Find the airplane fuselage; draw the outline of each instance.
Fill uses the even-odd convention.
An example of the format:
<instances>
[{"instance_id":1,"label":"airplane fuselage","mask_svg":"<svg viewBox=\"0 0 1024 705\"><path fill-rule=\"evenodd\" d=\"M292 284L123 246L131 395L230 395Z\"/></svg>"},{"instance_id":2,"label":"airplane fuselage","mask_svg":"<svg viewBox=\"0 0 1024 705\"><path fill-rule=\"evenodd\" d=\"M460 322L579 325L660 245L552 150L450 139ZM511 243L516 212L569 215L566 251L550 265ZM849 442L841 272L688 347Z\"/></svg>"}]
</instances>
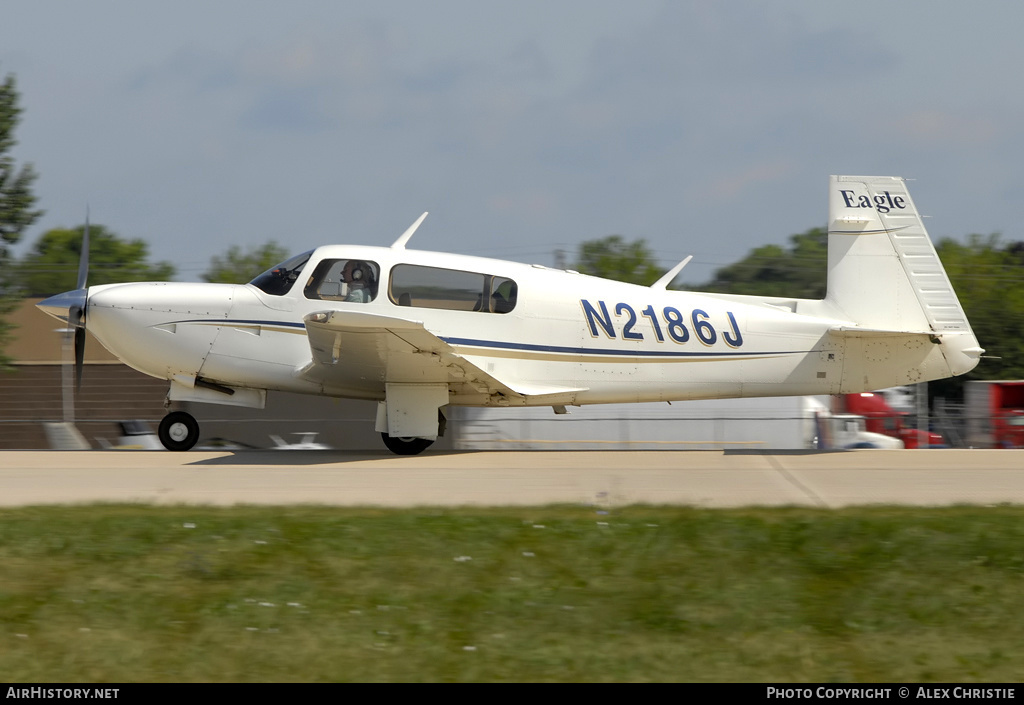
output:
<instances>
[{"instance_id":1,"label":"airplane fuselage","mask_svg":"<svg viewBox=\"0 0 1024 705\"><path fill-rule=\"evenodd\" d=\"M955 376L973 369L983 354L902 178L837 176L830 177L827 294L821 301L667 290L687 259L648 288L535 265L443 253L406 250L406 244L426 216L426 212L388 248L333 245L298 254L243 285L159 283L119 284L86 288L87 258L83 255L77 288L41 302L38 307L74 328L78 372L86 328L123 362L149 375L170 380L168 399L263 408L268 390L378 400L375 427L388 448L401 455L419 453L445 431L445 406L551 406L561 414L567 405L719 398L852 393ZM198 422L184 410L165 415L158 434L168 450L188 450L199 440ZM83 232L83 253L88 253L88 227Z\"/></svg>"},{"instance_id":2,"label":"airplane fuselage","mask_svg":"<svg viewBox=\"0 0 1024 705\"><path fill-rule=\"evenodd\" d=\"M123 362L147 374L190 389L198 382L217 387L285 391L384 400L386 381L378 366L350 358L326 376L309 367L310 349L304 317L315 312L334 311L415 320L467 360L493 377L535 392L520 398L498 394L482 380L468 379L440 363L436 370L418 368L406 382L447 382L451 405L568 404L656 401L725 397L825 394L876 389L949 373L937 348L920 339L875 341L877 365L845 366L847 346L863 342L829 334L843 319L828 315L827 302L797 301L775 303L637 286L534 265L439 253L339 245L314 249L288 292L272 294L253 285L141 283L92 287L89 297L89 330ZM350 260L371 263L377 275L375 295L367 302L354 303L327 298L308 285L321 263ZM473 291L469 274L512 284L517 294L510 311L458 299L458 291ZM422 277L403 274L410 268L452 277L454 294L429 295ZM222 403L246 403L223 397Z\"/></svg>"}]
</instances>

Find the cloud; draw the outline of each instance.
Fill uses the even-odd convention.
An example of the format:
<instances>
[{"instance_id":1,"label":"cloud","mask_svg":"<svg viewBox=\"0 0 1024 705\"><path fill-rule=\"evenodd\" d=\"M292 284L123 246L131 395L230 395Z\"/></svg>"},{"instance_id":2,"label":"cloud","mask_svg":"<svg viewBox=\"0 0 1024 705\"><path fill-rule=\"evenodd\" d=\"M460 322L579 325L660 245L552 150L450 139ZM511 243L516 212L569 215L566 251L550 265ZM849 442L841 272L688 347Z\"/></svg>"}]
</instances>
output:
<instances>
[{"instance_id":1,"label":"cloud","mask_svg":"<svg viewBox=\"0 0 1024 705\"><path fill-rule=\"evenodd\" d=\"M914 143L920 146L948 147L952 144L963 145L975 145L990 144L1001 136L1002 130L991 116L974 114L964 115L936 110L921 110L909 113L894 122L891 129L897 139Z\"/></svg>"},{"instance_id":2,"label":"cloud","mask_svg":"<svg viewBox=\"0 0 1024 705\"><path fill-rule=\"evenodd\" d=\"M539 220L550 219L559 206L552 194L538 189L526 189L521 191L505 192L495 194L488 198L488 208L498 214L505 215L512 213L525 217L530 220Z\"/></svg>"},{"instance_id":3,"label":"cloud","mask_svg":"<svg viewBox=\"0 0 1024 705\"><path fill-rule=\"evenodd\" d=\"M705 186L697 190L695 195L698 200L711 199L717 201L730 201L736 198L753 186L768 183L774 183L784 179L794 173L796 169L796 165L792 159L784 158L775 161L749 164L714 179Z\"/></svg>"},{"instance_id":4,"label":"cloud","mask_svg":"<svg viewBox=\"0 0 1024 705\"><path fill-rule=\"evenodd\" d=\"M838 26L822 30L809 29L796 13L780 12L771 4L749 0L727 3L713 2L665 3L655 21L636 34L610 36L596 46L592 59L591 89L599 91L601 86L624 81L659 84L670 83L726 89L739 86L758 87L769 83L774 89L813 88L847 81L860 82L875 80L878 74L895 70L899 62L897 56L871 35L858 30L854 25Z\"/></svg>"},{"instance_id":5,"label":"cloud","mask_svg":"<svg viewBox=\"0 0 1024 705\"><path fill-rule=\"evenodd\" d=\"M127 92L141 94L170 91L180 94L197 95L218 91L231 90L240 86L243 81L243 74L238 63L223 54L198 45L189 45L181 47L155 63L142 67L131 73L125 83Z\"/></svg>"},{"instance_id":6,"label":"cloud","mask_svg":"<svg viewBox=\"0 0 1024 705\"><path fill-rule=\"evenodd\" d=\"M320 29L301 32L269 42L251 42L226 53L188 44L156 63L138 70L127 83L128 90L145 100L174 100L180 109L247 129L284 133L311 134L356 120L373 121L385 110L380 96L389 92L395 95L401 92L402 78L393 65L394 43L386 25L370 21L352 23L330 36Z\"/></svg>"},{"instance_id":7,"label":"cloud","mask_svg":"<svg viewBox=\"0 0 1024 705\"><path fill-rule=\"evenodd\" d=\"M326 111L320 92L314 87L290 86L272 86L264 89L259 95L252 98L249 105L239 117L239 125L245 128L295 133L310 133L323 132L334 125Z\"/></svg>"},{"instance_id":8,"label":"cloud","mask_svg":"<svg viewBox=\"0 0 1024 705\"><path fill-rule=\"evenodd\" d=\"M965 173L996 173L1007 183L1015 183L1022 149L1015 132L1021 97L1005 88L1005 69L1018 53L1009 20L994 26L970 9L948 16L875 0L853 9L805 0L712 2L567 2L495 7L466 1L447 13L425 3L308 3L302 11L267 2L257 13L246 3L205 7L203 24L179 7L103 15L91 33L54 34L53 42L80 50L46 55L54 70L19 73L28 110L19 148L40 167L49 211L62 201L82 202L78 190L117 194L119 228L154 235L154 257L165 258L212 248L210 233L240 244L285 232L295 249L337 236L334 225L344 223L344 237L368 242L406 226L423 209L433 213L424 237L447 250L503 244L538 251L616 232L647 239L662 256L698 254L688 273L700 268L701 247L722 264L756 244L816 225L821 209L811 202L829 172L944 174L950 193L962 193ZM1012 207L981 202L971 212L953 211L950 229L984 230ZM53 23L40 10L39 31ZM163 32L146 35L156 20ZM966 21L979 31L962 33Z\"/></svg>"}]
</instances>

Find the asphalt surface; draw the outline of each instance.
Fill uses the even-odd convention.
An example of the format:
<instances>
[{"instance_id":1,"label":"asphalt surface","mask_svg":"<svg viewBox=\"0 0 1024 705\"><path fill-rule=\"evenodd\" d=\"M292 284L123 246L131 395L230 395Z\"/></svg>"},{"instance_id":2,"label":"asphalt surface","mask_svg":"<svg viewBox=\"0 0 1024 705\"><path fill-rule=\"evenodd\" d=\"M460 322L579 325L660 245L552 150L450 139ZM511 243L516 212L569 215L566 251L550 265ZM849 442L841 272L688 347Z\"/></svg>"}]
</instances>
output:
<instances>
[{"instance_id":1,"label":"asphalt surface","mask_svg":"<svg viewBox=\"0 0 1024 705\"><path fill-rule=\"evenodd\" d=\"M539 505L558 503L617 506L641 503L712 507L801 505L831 508L854 505L884 504L931 505L1024 503L1024 450L941 450L815 452L675 451L435 452L413 457L331 451L162 452L158 451L0 451L0 506L110 502L219 505L260 504L376 505L389 507Z\"/></svg>"}]
</instances>

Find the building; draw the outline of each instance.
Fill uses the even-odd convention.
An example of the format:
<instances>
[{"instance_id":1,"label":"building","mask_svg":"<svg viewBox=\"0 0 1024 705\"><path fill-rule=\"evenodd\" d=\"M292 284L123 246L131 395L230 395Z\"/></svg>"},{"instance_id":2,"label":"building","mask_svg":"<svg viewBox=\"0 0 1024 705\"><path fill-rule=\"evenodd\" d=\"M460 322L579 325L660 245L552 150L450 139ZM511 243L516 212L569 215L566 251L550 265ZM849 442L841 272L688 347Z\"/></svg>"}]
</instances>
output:
<instances>
[{"instance_id":1,"label":"building","mask_svg":"<svg viewBox=\"0 0 1024 705\"><path fill-rule=\"evenodd\" d=\"M27 299L7 318L16 328L6 352L14 362L12 371L0 371L0 449L46 449L54 444L47 438L47 424L71 421L92 448L123 445L134 446L130 438L122 442L126 426L141 426L154 432L164 415L168 381L151 378L119 362L87 333L81 392L74 393L73 349L68 336L54 319L34 308L39 299ZM255 447L275 447L274 435L290 443L301 439L298 434L316 433L316 440L333 448L376 452L385 450L379 435L374 429L376 402L270 392L265 410L205 404L177 404L173 405L195 415L203 432L198 446ZM451 448L450 436L439 438L433 448Z\"/></svg>"}]
</instances>

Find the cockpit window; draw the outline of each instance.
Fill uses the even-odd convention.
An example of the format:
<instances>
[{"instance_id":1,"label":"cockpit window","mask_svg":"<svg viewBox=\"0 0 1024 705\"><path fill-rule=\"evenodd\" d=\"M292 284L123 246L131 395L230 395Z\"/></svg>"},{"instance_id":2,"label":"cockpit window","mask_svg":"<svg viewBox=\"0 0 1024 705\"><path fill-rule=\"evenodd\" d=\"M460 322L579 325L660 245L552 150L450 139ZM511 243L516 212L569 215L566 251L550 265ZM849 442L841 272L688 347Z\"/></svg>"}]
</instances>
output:
<instances>
[{"instance_id":1,"label":"cockpit window","mask_svg":"<svg viewBox=\"0 0 1024 705\"><path fill-rule=\"evenodd\" d=\"M403 264L392 267L389 286L389 299L398 306L414 306L439 309L496 313L508 313L515 308L517 297L517 285L513 280L495 275L415 265Z\"/></svg>"},{"instance_id":2,"label":"cockpit window","mask_svg":"<svg viewBox=\"0 0 1024 705\"><path fill-rule=\"evenodd\" d=\"M373 300L377 294L380 268L376 262L354 259L325 259L318 264L309 278L304 289L305 297L311 299L365 303Z\"/></svg>"},{"instance_id":3,"label":"cockpit window","mask_svg":"<svg viewBox=\"0 0 1024 705\"><path fill-rule=\"evenodd\" d=\"M512 311L515 306L517 298L517 285L513 280L497 276L493 276L491 287L492 292L491 296L490 311L497 313L507 313Z\"/></svg>"},{"instance_id":4,"label":"cockpit window","mask_svg":"<svg viewBox=\"0 0 1024 705\"><path fill-rule=\"evenodd\" d=\"M295 256L257 276L250 283L270 295L283 295L288 293L299 276L302 269L308 261L313 251L312 250Z\"/></svg>"}]
</instances>

